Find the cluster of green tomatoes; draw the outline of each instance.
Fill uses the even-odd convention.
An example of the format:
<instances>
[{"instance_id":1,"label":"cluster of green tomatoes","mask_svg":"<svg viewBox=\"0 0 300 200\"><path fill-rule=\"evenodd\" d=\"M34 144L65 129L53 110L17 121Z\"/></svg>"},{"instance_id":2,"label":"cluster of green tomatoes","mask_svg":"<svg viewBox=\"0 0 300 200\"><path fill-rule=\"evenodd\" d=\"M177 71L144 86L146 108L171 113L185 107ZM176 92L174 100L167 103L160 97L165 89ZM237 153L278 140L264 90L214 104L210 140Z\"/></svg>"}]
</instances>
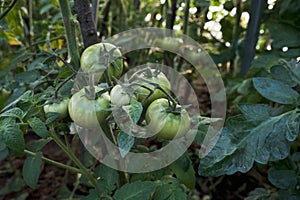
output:
<instances>
[{"instance_id":1,"label":"cluster of green tomatoes","mask_svg":"<svg viewBox=\"0 0 300 200\"><path fill-rule=\"evenodd\" d=\"M182 106L171 96L171 86L169 81L165 74L158 69L146 68L136 72L123 83L118 80L123 72L123 61L121 51L112 44L108 43L98 43L89 47L82 53L80 62L82 71L91 75L100 83L105 83L106 87L100 87L104 84L93 85L89 85L82 88L70 98L66 98L58 102L45 104L44 109L45 113L54 112L59 113L59 119L63 119L69 115L72 120L78 125L85 128L96 128L107 122L108 119L112 112L112 109L122 109L122 106L130 105L132 100L140 102L143 107L143 113L138 121L141 125L147 125L159 137L168 140L183 136L189 131L191 120L186 109Z\"/></svg>"}]
</instances>

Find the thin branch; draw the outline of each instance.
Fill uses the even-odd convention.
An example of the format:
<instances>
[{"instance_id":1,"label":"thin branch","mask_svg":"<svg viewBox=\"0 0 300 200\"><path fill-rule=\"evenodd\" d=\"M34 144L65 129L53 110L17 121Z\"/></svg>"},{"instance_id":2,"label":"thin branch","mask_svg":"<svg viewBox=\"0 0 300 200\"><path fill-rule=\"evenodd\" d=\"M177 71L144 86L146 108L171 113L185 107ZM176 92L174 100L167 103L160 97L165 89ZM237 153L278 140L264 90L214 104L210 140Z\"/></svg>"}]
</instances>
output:
<instances>
[{"instance_id":1,"label":"thin branch","mask_svg":"<svg viewBox=\"0 0 300 200\"><path fill-rule=\"evenodd\" d=\"M79 69L80 63L79 58L79 54L76 39L75 31L75 27L69 4L69 1L67 0L59 0L60 9L62 14L64 26L65 28L67 41L68 49L68 54L70 61L70 62L75 69Z\"/></svg>"},{"instance_id":2,"label":"thin branch","mask_svg":"<svg viewBox=\"0 0 300 200\"><path fill-rule=\"evenodd\" d=\"M0 21L6 16L15 5L16 4L18 0L13 0L8 7L0 16Z\"/></svg>"}]
</instances>

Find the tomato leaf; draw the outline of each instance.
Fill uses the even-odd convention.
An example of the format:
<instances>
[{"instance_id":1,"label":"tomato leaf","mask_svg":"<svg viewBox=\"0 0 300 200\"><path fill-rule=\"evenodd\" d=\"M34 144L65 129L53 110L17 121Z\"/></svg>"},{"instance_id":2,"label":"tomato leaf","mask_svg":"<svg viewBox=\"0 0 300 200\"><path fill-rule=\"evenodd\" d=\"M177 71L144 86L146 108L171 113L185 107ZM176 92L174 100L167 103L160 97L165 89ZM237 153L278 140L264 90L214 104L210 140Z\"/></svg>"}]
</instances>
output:
<instances>
[{"instance_id":1,"label":"tomato leaf","mask_svg":"<svg viewBox=\"0 0 300 200\"><path fill-rule=\"evenodd\" d=\"M292 76L290 71L283 66L281 65L274 65L270 70L271 74L274 79L285 83L292 87L293 87L297 85L297 82L293 80L293 76Z\"/></svg>"},{"instance_id":2,"label":"tomato leaf","mask_svg":"<svg viewBox=\"0 0 300 200\"><path fill-rule=\"evenodd\" d=\"M107 194L111 195L113 190L115 189L117 184L118 178L118 173L117 171L102 164L98 166L97 166L94 171L98 179L97 184L101 194Z\"/></svg>"},{"instance_id":3,"label":"tomato leaf","mask_svg":"<svg viewBox=\"0 0 300 200\"><path fill-rule=\"evenodd\" d=\"M133 99L130 101L130 105L122 106L123 110L125 110L129 115L131 119L134 123L137 123L140 118L141 115L143 110L143 107L141 103L134 99Z\"/></svg>"},{"instance_id":4,"label":"tomato leaf","mask_svg":"<svg viewBox=\"0 0 300 200\"><path fill-rule=\"evenodd\" d=\"M138 182L128 183L124 185L118 190L116 192L114 196L113 196L115 200L130 200L145 199L149 199L151 195L154 191L156 187L156 184L153 182L147 181L141 182L143 181L136 181Z\"/></svg>"},{"instance_id":5,"label":"tomato leaf","mask_svg":"<svg viewBox=\"0 0 300 200\"><path fill-rule=\"evenodd\" d=\"M292 189L296 186L297 182L297 177L295 171L292 170L278 169L271 168L268 172L268 178L271 183L275 186L281 189Z\"/></svg>"},{"instance_id":6,"label":"tomato leaf","mask_svg":"<svg viewBox=\"0 0 300 200\"><path fill-rule=\"evenodd\" d=\"M1 114L0 117L11 117L20 119L24 119L22 118L26 115L25 114L20 108L16 107L11 109L10 109Z\"/></svg>"},{"instance_id":7,"label":"tomato leaf","mask_svg":"<svg viewBox=\"0 0 300 200\"><path fill-rule=\"evenodd\" d=\"M36 188L40 173L40 170L42 162L42 152L38 152L34 157L32 156L28 157L25 161L23 167L22 173L25 183L29 186L34 189Z\"/></svg>"},{"instance_id":8,"label":"tomato leaf","mask_svg":"<svg viewBox=\"0 0 300 200\"><path fill-rule=\"evenodd\" d=\"M242 104L244 105L240 105L239 108L244 115L244 117L248 119L249 120L253 120L258 122L263 121L267 118L271 117L271 116L274 111L275 110L271 107L265 104L256 104L252 105L246 104Z\"/></svg>"},{"instance_id":9,"label":"tomato leaf","mask_svg":"<svg viewBox=\"0 0 300 200\"><path fill-rule=\"evenodd\" d=\"M17 152L23 152L23 151L25 147L25 142L24 138L23 133L20 129L19 125L16 123L14 119L10 118L6 118L0 122L0 141L1 141L9 148Z\"/></svg>"},{"instance_id":10,"label":"tomato leaf","mask_svg":"<svg viewBox=\"0 0 300 200\"><path fill-rule=\"evenodd\" d=\"M157 187L157 188L153 196L153 199L158 200L183 200L187 199L187 196L180 184L178 180L174 178L163 178Z\"/></svg>"},{"instance_id":11,"label":"tomato leaf","mask_svg":"<svg viewBox=\"0 0 300 200\"><path fill-rule=\"evenodd\" d=\"M118 134L117 141L120 153L123 158L129 153L131 149L134 144L134 138L133 136L126 133L122 131Z\"/></svg>"},{"instance_id":12,"label":"tomato leaf","mask_svg":"<svg viewBox=\"0 0 300 200\"><path fill-rule=\"evenodd\" d=\"M282 82L268 78L265 78L261 77L259 78L253 78L253 80L254 86L259 93L266 98L272 101L282 104L297 104L299 99L299 94L288 85Z\"/></svg>"},{"instance_id":13,"label":"tomato leaf","mask_svg":"<svg viewBox=\"0 0 300 200\"><path fill-rule=\"evenodd\" d=\"M39 118L35 117L30 119L29 118L28 122L30 126L36 134L43 138L47 138L48 136L48 131L46 126L45 125Z\"/></svg>"},{"instance_id":14,"label":"tomato leaf","mask_svg":"<svg viewBox=\"0 0 300 200\"><path fill-rule=\"evenodd\" d=\"M291 142L296 139L299 132L300 114L292 111L278 116L268 117L263 121L259 122L254 120L248 119L243 115L228 119L220 137L214 148L210 151L208 155L201 160L198 171L199 174L205 176L218 176L224 174L232 174L238 171L243 172L249 171L253 165L254 161L265 165L269 161L280 160L285 158L288 156Z\"/></svg>"},{"instance_id":15,"label":"tomato leaf","mask_svg":"<svg viewBox=\"0 0 300 200\"><path fill-rule=\"evenodd\" d=\"M6 158L8 156L9 152L6 145L2 142L0 140L0 162Z\"/></svg>"},{"instance_id":16,"label":"tomato leaf","mask_svg":"<svg viewBox=\"0 0 300 200\"><path fill-rule=\"evenodd\" d=\"M183 155L169 166L175 174L178 180L179 180L185 185L189 188L191 189L195 187L196 180L195 173L192 163L188 155L186 153Z\"/></svg>"},{"instance_id":17,"label":"tomato leaf","mask_svg":"<svg viewBox=\"0 0 300 200\"><path fill-rule=\"evenodd\" d=\"M60 115L59 113L55 112L49 112L47 113L46 114L46 118L47 118L45 122L46 126L47 125L56 120Z\"/></svg>"},{"instance_id":18,"label":"tomato leaf","mask_svg":"<svg viewBox=\"0 0 300 200\"><path fill-rule=\"evenodd\" d=\"M270 199L270 194L266 189L262 188L256 188L256 189L250 192L248 197L244 199L247 200L255 200Z\"/></svg>"}]
</instances>

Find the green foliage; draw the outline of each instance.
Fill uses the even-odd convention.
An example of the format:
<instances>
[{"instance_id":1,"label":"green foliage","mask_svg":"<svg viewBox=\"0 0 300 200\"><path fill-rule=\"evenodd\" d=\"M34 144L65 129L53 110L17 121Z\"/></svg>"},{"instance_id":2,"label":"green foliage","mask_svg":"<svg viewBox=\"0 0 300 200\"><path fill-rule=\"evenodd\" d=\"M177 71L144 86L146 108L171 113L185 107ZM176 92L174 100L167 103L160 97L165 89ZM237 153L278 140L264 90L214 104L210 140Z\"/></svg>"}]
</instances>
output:
<instances>
[{"instance_id":1,"label":"green foliage","mask_svg":"<svg viewBox=\"0 0 300 200\"><path fill-rule=\"evenodd\" d=\"M40 173L40 170L42 162L42 152L38 152L34 157L31 156L27 158L24 162L22 173L23 177L24 180L27 185L34 189L36 188Z\"/></svg>"},{"instance_id":2,"label":"green foliage","mask_svg":"<svg viewBox=\"0 0 300 200\"><path fill-rule=\"evenodd\" d=\"M66 34L59 3L55 0L30 1L18 1L0 21L0 152L1 169L1 173L8 173L9 179L0 190L0 196L15 194L14 199L23 199L30 198L29 193L24 189L25 184L32 188L37 188L43 162L49 162L76 174L76 182L71 182L68 175L57 198L76 199L138 199L173 200L192 199L192 192L205 188L200 184L202 179L208 179L211 183L209 194L213 200L218 181L210 176L232 175L238 172L246 173L254 168L266 176L263 185L257 177L259 187L250 192L246 199L299 199L300 160L298 135L300 127L300 65L297 60L300 53L300 2L296 0L279 0L263 12L256 49L256 55L251 64L251 69L245 77L239 77L237 73L246 48L244 39L247 31L243 16L240 23L237 14L248 11L250 0L236 2L232 0L177 1L173 28L179 33L185 33L201 44L210 54L222 73L228 97L228 117L220 137L208 155L200 159L198 155L199 147L203 142L211 122L209 117L203 116L196 130L197 134L194 143L188 151L168 167L149 173L136 174L119 172L95 161L87 151L83 151L83 165L75 153L82 153L78 144L78 136L67 134L74 131L69 117L59 119L57 113L44 113L42 109L46 101L71 96L77 89L73 82L77 67L72 65L68 40L71 36ZM156 27L165 28L171 21L171 1L112 1L99 0L96 28L100 37L104 39L122 31L140 27ZM190 74L191 65L177 55L169 54L153 48L127 53L125 62L126 70L147 62L160 62L179 70L192 83L198 75L193 70ZM156 151L165 143L153 136L148 140L137 138L121 130L113 120L109 117L108 128L111 139L118 147L123 159L130 151L141 153ZM145 116L145 109L139 100L132 99L130 104L120 107L136 125L146 125L139 120ZM41 156L45 146L51 141L55 142L69 157L66 165ZM75 13L70 13L69 19L75 29L72 33L74 50L82 52L83 44ZM22 172L14 167L12 161L29 153L24 162ZM12 2L5 0L0 4L0 17ZM65 1L72 11L75 2ZM168 38L168 44L180 45ZM199 164L197 175L193 168ZM237 2L241 2L241 8L236 7ZM183 27L187 24L187 32Z\"/></svg>"},{"instance_id":3,"label":"green foliage","mask_svg":"<svg viewBox=\"0 0 300 200\"><path fill-rule=\"evenodd\" d=\"M123 186L118 190L117 191L113 197L117 200L126 200L145 199L149 199L152 193L155 191L156 185L155 183L148 181L143 181L145 182L139 181L137 181L133 183L128 183Z\"/></svg>"}]
</instances>

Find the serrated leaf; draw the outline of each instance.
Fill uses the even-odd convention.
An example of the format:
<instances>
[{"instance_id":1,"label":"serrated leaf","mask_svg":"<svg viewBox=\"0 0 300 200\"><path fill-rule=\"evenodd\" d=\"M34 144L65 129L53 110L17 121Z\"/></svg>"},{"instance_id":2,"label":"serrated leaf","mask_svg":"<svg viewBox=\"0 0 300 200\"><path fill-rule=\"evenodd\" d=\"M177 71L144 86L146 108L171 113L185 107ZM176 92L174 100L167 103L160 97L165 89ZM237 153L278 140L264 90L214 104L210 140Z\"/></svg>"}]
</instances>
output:
<instances>
[{"instance_id":1,"label":"serrated leaf","mask_svg":"<svg viewBox=\"0 0 300 200\"><path fill-rule=\"evenodd\" d=\"M264 78L260 77L262 78L253 78L253 80L254 86L259 93L266 98L272 101L282 104L297 104L299 98L299 94L288 85L282 82L268 78Z\"/></svg>"},{"instance_id":2,"label":"serrated leaf","mask_svg":"<svg viewBox=\"0 0 300 200\"><path fill-rule=\"evenodd\" d=\"M153 199L158 200L185 200L187 199L187 195L186 194L183 190L178 181L178 180L170 178L165 179L163 178L161 183L158 184L160 184L157 188L153 196Z\"/></svg>"},{"instance_id":3,"label":"serrated leaf","mask_svg":"<svg viewBox=\"0 0 300 200\"><path fill-rule=\"evenodd\" d=\"M113 196L115 200L130 200L145 199L145 200L150 198L151 194L155 191L156 185L155 183L150 181L146 181L142 182L143 181L139 181L131 183L130 183L123 185L120 189L116 191L115 195Z\"/></svg>"},{"instance_id":4,"label":"serrated leaf","mask_svg":"<svg viewBox=\"0 0 300 200\"><path fill-rule=\"evenodd\" d=\"M11 109L10 109L1 114L0 117L11 117L20 119L24 119L23 118L25 114L20 108L16 107Z\"/></svg>"},{"instance_id":5,"label":"serrated leaf","mask_svg":"<svg viewBox=\"0 0 300 200\"><path fill-rule=\"evenodd\" d=\"M296 186L297 182L297 179L295 171L291 170L280 170L271 168L268 172L268 178L271 183L275 186L281 189L292 189Z\"/></svg>"},{"instance_id":6,"label":"serrated leaf","mask_svg":"<svg viewBox=\"0 0 300 200\"><path fill-rule=\"evenodd\" d=\"M100 189L100 193L111 194L112 192L116 187L118 179L118 173L117 171L102 164L98 166L97 166L94 171L96 176L100 179L97 181L97 185L98 185Z\"/></svg>"},{"instance_id":7,"label":"serrated leaf","mask_svg":"<svg viewBox=\"0 0 300 200\"><path fill-rule=\"evenodd\" d=\"M36 134L43 138L47 138L48 136L48 131L46 126L45 125L39 118L35 117L30 119L29 118L28 122L30 126Z\"/></svg>"},{"instance_id":8,"label":"serrated leaf","mask_svg":"<svg viewBox=\"0 0 300 200\"><path fill-rule=\"evenodd\" d=\"M42 152L38 152L34 157L32 156L28 157L24 162L22 173L23 178L26 184L32 188L35 189L37 185L40 173L40 170L42 162Z\"/></svg>"},{"instance_id":9,"label":"serrated leaf","mask_svg":"<svg viewBox=\"0 0 300 200\"><path fill-rule=\"evenodd\" d=\"M260 123L249 124L248 128L243 129L239 128L224 128L218 141L210 153L200 161L198 172L200 175L207 176L218 176L224 174L232 174L238 171L243 172L247 172L252 168L254 161L265 165L268 161L275 160L280 160L285 158L289 155L290 145L291 141L287 138L285 134L289 127L288 121L293 114L293 112L288 113L285 113L279 116L271 117ZM240 120L241 127L243 123L250 123L246 120ZM245 116L241 116L242 119Z\"/></svg>"},{"instance_id":10,"label":"serrated leaf","mask_svg":"<svg viewBox=\"0 0 300 200\"><path fill-rule=\"evenodd\" d=\"M140 118L141 115L143 110L143 107L141 103L134 99L133 99L130 101L130 105L122 106L122 110L123 108L129 115L131 119L134 123L137 123Z\"/></svg>"},{"instance_id":11,"label":"serrated leaf","mask_svg":"<svg viewBox=\"0 0 300 200\"><path fill-rule=\"evenodd\" d=\"M129 153L131 149L134 144L134 138L133 136L126 133L122 131L118 134L117 141L120 153L123 158Z\"/></svg>"},{"instance_id":12,"label":"serrated leaf","mask_svg":"<svg viewBox=\"0 0 300 200\"><path fill-rule=\"evenodd\" d=\"M7 147L17 152L23 152L25 147L25 142L24 138L23 133L20 129L19 125L11 118L6 118L0 122L0 140L4 143L5 143Z\"/></svg>"}]
</instances>

